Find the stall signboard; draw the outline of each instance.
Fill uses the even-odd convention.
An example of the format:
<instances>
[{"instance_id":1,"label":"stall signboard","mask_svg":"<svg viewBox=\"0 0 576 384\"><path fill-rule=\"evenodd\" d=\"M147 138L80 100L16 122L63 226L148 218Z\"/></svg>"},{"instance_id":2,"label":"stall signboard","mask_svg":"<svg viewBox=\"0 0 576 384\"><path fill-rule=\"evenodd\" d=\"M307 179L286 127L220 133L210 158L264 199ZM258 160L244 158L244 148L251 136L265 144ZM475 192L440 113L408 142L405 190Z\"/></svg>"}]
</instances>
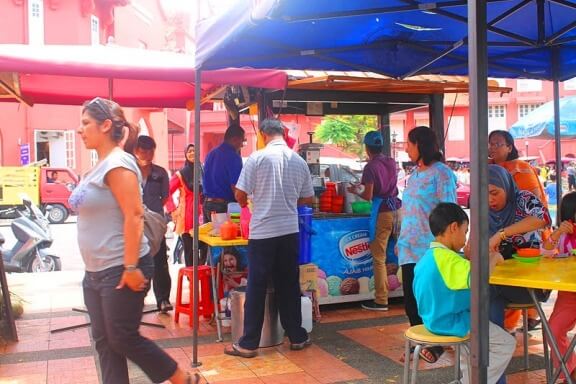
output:
<instances>
[{"instance_id":1,"label":"stall signboard","mask_svg":"<svg viewBox=\"0 0 576 384\"><path fill-rule=\"evenodd\" d=\"M313 218L312 223L313 232L311 249L312 263L318 266L317 288L320 304L365 300L372 299L374 294L374 282L372 256L370 249L370 243L368 227L369 223L369 217L344 217L342 218ZM390 296L399 296L391 292Z\"/></svg>"},{"instance_id":2,"label":"stall signboard","mask_svg":"<svg viewBox=\"0 0 576 384\"><path fill-rule=\"evenodd\" d=\"M30 146L27 142L26 144L21 144L20 147L20 164L23 165L28 165L30 162Z\"/></svg>"}]
</instances>

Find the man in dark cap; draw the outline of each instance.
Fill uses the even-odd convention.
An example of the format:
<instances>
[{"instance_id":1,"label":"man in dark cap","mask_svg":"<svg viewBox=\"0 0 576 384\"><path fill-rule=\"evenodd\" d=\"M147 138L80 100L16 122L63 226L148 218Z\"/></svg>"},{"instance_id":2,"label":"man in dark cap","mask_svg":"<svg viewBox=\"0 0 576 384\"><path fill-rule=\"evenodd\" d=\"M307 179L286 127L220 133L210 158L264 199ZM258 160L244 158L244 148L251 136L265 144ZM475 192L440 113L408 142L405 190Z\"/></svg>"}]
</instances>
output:
<instances>
[{"instance_id":1,"label":"man in dark cap","mask_svg":"<svg viewBox=\"0 0 576 384\"><path fill-rule=\"evenodd\" d=\"M134 154L136 158L142 174L143 186L143 201L147 208L162 215L164 214L163 206L169 191L169 179L167 171L162 167L152 163L154 157L156 146L154 139L149 136L142 135L138 137ZM154 262L155 266L153 279L153 289L156 299L158 308L163 314L173 309L169 301L171 286L171 280L168 267L166 240L161 243L160 249L154 257Z\"/></svg>"}]
</instances>

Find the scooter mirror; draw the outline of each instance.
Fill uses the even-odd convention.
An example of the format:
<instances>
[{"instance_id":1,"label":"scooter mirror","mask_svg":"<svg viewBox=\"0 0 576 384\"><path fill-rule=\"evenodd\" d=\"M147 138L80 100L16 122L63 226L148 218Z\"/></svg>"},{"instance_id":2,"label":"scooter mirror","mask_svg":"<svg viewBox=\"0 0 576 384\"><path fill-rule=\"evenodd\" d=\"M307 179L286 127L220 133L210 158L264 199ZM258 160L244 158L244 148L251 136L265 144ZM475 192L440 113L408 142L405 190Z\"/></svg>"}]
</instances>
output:
<instances>
[{"instance_id":1,"label":"scooter mirror","mask_svg":"<svg viewBox=\"0 0 576 384\"><path fill-rule=\"evenodd\" d=\"M32 203L29 199L25 198L23 198L23 201L22 199L24 205L28 208L31 208L29 207L33 204Z\"/></svg>"}]
</instances>

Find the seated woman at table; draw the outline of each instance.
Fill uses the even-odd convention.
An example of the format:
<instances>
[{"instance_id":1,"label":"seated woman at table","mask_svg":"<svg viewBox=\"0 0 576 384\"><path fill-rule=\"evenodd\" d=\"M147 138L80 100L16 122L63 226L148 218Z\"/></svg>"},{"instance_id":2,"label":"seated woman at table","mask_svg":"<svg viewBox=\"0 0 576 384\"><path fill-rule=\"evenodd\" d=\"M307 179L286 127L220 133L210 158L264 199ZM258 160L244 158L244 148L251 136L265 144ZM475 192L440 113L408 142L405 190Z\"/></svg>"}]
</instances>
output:
<instances>
[{"instance_id":1,"label":"seated woman at table","mask_svg":"<svg viewBox=\"0 0 576 384\"><path fill-rule=\"evenodd\" d=\"M574 223L576 216L576 192L570 192L562 198L560 206L560 216L561 224L550 236L547 240L543 242L542 253L548 257L566 257L571 255L576 248L576 231L574 227ZM567 334L576 324L576 292L559 291L557 297L554 308L549 320L549 324L553 334L557 342L560 353L564 355L568 349L570 340ZM571 373L572 380L576 380L576 357L573 353L567 362L568 371ZM557 369L559 362L552 353L553 364Z\"/></svg>"},{"instance_id":2,"label":"seated woman at table","mask_svg":"<svg viewBox=\"0 0 576 384\"><path fill-rule=\"evenodd\" d=\"M519 191L509 172L505 169L497 165L489 165L489 230L490 234L489 247L491 251L499 251L505 259L509 259L517 248L539 248L541 241L540 230L550 224L551 220L547 209L535 195L528 191ZM522 304L528 304L532 302L526 289L506 286L491 286L490 320L502 327L505 306L509 303ZM544 302L548 296L543 292L537 292L537 296Z\"/></svg>"}]
</instances>

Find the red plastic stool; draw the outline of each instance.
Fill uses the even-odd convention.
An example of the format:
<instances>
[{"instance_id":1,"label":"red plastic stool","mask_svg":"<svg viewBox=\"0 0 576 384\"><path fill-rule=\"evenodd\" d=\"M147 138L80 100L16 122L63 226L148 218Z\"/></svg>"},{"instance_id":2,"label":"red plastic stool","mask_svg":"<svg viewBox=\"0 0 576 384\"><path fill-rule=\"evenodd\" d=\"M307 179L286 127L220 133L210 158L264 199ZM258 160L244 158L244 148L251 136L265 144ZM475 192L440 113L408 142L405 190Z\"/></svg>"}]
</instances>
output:
<instances>
[{"instance_id":1,"label":"red plastic stool","mask_svg":"<svg viewBox=\"0 0 576 384\"><path fill-rule=\"evenodd\" d=\"M175 322L178 323L180 313L185 314L189 316L189 323L191 327L193 323L193 267L184 267L179 270L176 301L175 308ZM211 299L211 267L204 265L198 267L198 275L200 292L198 313L208 320L214 314L214 305ZM189 286L189 298L187 303L182 302L183 281L185 276L188 278Z\"/></svg>"}]
</instances>

